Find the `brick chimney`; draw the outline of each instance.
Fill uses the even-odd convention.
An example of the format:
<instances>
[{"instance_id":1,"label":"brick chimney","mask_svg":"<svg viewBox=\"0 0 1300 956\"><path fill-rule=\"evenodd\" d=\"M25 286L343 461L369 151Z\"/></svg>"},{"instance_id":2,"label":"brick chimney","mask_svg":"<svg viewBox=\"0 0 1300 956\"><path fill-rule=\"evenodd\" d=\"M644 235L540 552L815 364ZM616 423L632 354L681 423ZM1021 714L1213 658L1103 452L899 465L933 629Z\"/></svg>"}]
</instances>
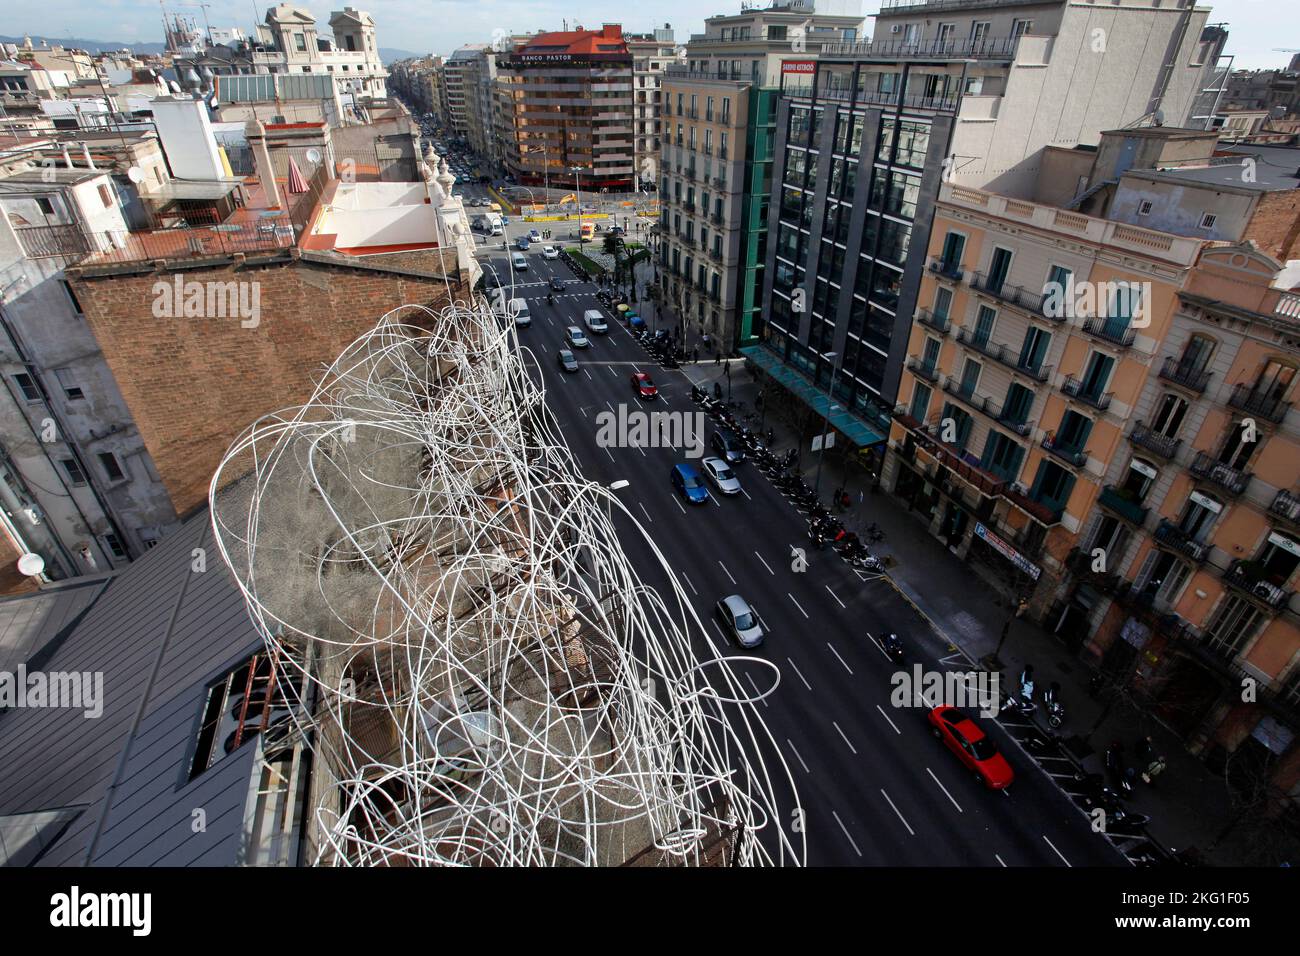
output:
<instances>
[{"instance_id":1,"label":"brick chimney","mask_svg":"<svg viewBox=\"0 0 1300 956\"><path fill-rule=\"evenodd\" d=\"M601 35L604 39L618 40L622 38L622 33L621 24L608 24L603 24Z\"/></svg>"}]
</instances>

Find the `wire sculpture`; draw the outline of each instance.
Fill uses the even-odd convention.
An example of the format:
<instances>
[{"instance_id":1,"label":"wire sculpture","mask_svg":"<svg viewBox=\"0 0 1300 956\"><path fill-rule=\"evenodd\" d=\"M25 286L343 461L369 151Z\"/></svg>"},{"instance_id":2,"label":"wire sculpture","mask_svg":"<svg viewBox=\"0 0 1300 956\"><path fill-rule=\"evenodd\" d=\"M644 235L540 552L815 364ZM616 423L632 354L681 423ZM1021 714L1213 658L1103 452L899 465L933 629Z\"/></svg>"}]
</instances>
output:
<instances>
[{"instance_id":1,"label":"wire sculpture","mask_svg":"<svg viewBox=\"0 0 1300 956\"><path fill-rule=\"evenodd\" d=\"M322 377L305 405L261 418L235 441L212 478L209 494L214 535L261 634L296 692L292 738L311 752L309 854L318 865L802 865L807 849L800 825L787 835L781 812L802 816L792 774L753 705L780 680L777 669L762 659L724 655L695 613L659 550L613 489L585 479L546 403L535 358L518 344L513 327L476 299L439 310L403 305L347 347ZM641 581L624 551L626 544L662 564L673 589L668 600ZM745 691L737 668L755 668L769 687Z\"/></svg>"}]
</instances>

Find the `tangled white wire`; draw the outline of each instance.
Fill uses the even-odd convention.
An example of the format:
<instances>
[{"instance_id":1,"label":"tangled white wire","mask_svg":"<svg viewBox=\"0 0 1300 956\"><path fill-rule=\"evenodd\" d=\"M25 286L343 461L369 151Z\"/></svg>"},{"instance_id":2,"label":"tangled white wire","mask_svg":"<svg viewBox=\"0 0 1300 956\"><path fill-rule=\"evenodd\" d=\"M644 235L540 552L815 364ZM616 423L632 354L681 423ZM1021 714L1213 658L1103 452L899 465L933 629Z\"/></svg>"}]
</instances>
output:
<instances>
[{"instance_id":1,"label":"tangled white wire","mask_svg":"<svg viewBox=\"0 0 1300 956\"><path fill-rule=\"evenodd\" d=\"M774 746L732 664L715 646L678 587L671 606L638 579L615 532L614 512L638 529L637 546L663 558L611 490L585 480L546 407L530 356L482 305L457 304L437 313L413 305L396 310L343 351L304 406L259 420L229 450L209 487L215 537L274 659L296 723L281 736L311 749L311 858L326 865L657 865L803 863L802 827L793 844L778 819L777 786L798 814L793 780ZM691 636L711 650L703 661L692 652Z\"/></svg>"}]
</instances>

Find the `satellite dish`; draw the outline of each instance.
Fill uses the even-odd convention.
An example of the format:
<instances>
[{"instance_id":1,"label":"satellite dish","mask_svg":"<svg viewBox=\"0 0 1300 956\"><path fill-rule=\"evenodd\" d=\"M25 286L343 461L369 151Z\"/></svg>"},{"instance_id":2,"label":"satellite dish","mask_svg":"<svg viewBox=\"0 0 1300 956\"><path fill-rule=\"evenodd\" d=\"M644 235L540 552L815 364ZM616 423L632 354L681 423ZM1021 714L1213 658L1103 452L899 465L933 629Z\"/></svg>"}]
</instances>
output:
<instances>
[{"instance_id":1,"label":"satellite dish","mask_svg":"<svg viewBox=\"0 0 1300 956\"><path fill-rule=\"evenodd\" d=\"M128 179L133 183L140 184L144 179L144 172L137 166L133 166L128 169L127 174Z\"/></svg>"},{"instance_id":2,"label":"satellite dish","mask_svg":"<svg viewBox=\"0 0 1300 956\"><path fill-rule=\"evenodd\" d=\"M1158 127L1163 126L1165 118L1164 113L1162 109L1155 109L1153 119L1154 125Z\"/></svg>"},{"instance_id":3,"label":"satellite dish","mask_svg":"<svg viewBox=\"0 0 1300 956\"><path fill-rule=\"evenodd\" d=\"M310 148L305 155L310 162L314 164L319 164L322 158L322 155L319 149L314 148Z\"/></svg>"},{"instance_id":4,"label":"satellite dish","mask_svg":"<svg viewBox=\"0 0 1300 956\"><path fill-rule=\"evenodd\" d=\"M45 561L41 555L33 553L26 553L19 558L17 565L19 572L26 576L33 576L40 575L45 570Z\"/></svg>"}]
</instances>

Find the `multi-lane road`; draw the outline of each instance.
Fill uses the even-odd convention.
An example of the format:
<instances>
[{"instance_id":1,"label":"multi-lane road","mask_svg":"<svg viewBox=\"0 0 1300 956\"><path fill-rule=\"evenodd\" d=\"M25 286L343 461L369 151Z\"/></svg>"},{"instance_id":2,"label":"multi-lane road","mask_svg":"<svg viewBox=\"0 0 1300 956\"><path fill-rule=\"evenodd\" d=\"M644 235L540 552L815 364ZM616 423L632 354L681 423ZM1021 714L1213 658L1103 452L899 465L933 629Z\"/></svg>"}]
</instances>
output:
<instances>
[{"instance_id":1,"label":"multi-lane road","mask_svg":"<svg viewBox=\"0 0 1300 956\"><path fill-rule=\"evenodd\" d=\"M737 468L744 494L691 507L678 498L669 481L671 466L685 459L683 452L667 448L601 447L597 444L597 414L640 405L629 380L634 371L650 372L661 392L653 410L695 412L684 373L659 369L624 327L610 317L610 334L591 336L592 348L576 351L581 370L565 374L555 361L568 325L580 325L583 310L599 307L594 284L576 279L561 260L545 260L534 245L527 271L514 274L515 296L528 300L533 324L518 333L521 346L533 351L550 406L588 478L605 483L629 482L617 495L654 541L694 609L725 653L740 654L713 624L712 606L723 596L737 592L753 604L769 636L757 653L779 668L780 684L756 705L794 778L803 812L796 813L792 796L778 821L796 843L806 836L808 863L816 865L913 865L1066 866L1122 865L1124 861L994 721L983 721L1017 773L1009 791L987 791L930 732L923 707L891 707L893 666L878 644L882 632L903 637L909 660L931 669L969 669L962 656L940 642L884 578L863 576L830 551L809 550L804 521L758 470L744 463ZM669 596L664 570L629 524L624 545L644 581ZM772 686L772 670L741 663L738 671L757 697ZM480 256L511 281L505 253L481 249ZM547 304L550 277L565 279L566 291ZM806 562L795 560L794 548L806 550Z\"/></svg>"}]
</instances>

